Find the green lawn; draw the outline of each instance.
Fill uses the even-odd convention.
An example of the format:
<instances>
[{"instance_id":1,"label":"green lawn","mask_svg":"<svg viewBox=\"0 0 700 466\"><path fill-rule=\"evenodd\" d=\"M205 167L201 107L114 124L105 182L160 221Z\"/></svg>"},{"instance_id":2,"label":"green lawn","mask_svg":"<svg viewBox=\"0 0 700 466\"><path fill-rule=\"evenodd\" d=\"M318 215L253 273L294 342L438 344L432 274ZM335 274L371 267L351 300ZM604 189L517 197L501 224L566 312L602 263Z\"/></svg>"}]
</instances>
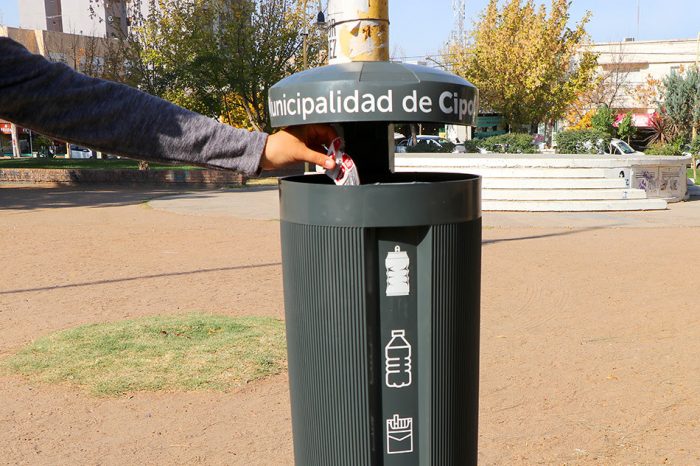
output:
<instances>
[{"instance_id":1,"label":"green lawn","mask_svg":"<svg viewBox=\"0 0 700 466\"><path fill-rule=\"evenodd\" d=\"M227 390L282 371L286 369L286 345L283 321L262 317L233 317L199 314L143 318L110 323L87 325L59 332L40 338L14 355L0 361L0 372L7 371L20 374L35 382L52 383L66 383L80 387L98 396L112 396L137 391L180 390Z\"/></svg>"},{"instance_id":2,"label":"green lawn","mask_svg":"<svg viewBox=\"0 0 700 466\"><path fill-rule=\"evenodd\" d=\"M4 159L0 160L0 169L5 168L22 168L45 169L138 169L138 161L129 159L60 159L38 158L23 158L19 159ZM197 170L201 169L200 167L181 165L176 165L149 163L149 168L156 170L170 169L181 170Z\"/></svg>"}]
</instances>

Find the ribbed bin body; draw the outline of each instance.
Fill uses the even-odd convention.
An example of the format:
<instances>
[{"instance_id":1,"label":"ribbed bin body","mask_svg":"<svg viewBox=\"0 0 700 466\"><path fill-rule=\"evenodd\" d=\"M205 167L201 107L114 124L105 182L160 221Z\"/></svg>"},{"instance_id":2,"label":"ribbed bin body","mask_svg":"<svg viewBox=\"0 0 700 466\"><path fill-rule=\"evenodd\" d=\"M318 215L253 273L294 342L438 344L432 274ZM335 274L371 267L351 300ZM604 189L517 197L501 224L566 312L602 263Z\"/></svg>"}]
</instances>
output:
<instances>
[{"instance_id":1,"label":"ribbed bin body","mask_svg":"<svg viewBox=\"0 0 700 466\"><path fill-rule=\"evenodd\" d=\"M325 184L325 175L286 178L280 184L283 269L295 462L299 466L424 465L475 465L477 450L480 266L481 237L480 178L471 175L437 174L400 174L376 184L346 187Z\"/></svg>"}]
</instances>

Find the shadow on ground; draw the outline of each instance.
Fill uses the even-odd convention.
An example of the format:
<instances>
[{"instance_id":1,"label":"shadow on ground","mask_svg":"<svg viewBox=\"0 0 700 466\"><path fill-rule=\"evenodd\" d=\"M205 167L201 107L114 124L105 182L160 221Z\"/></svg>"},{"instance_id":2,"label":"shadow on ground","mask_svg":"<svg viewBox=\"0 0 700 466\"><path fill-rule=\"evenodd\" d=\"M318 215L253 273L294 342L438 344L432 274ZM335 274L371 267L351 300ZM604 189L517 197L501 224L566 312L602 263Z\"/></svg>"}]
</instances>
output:
<instances>
[{"instance_id":1,"label":"shadow on ground","mask_svg":"<svg viewBox=\"0 0 700 466\"><path fill-rule=\"evenodd\" d=\"M506 238L491 239L482 241L482 245L486 246L488 245L506 242L520 241L540 239L584 233L590 231L603 230L616 227L619 225L609 225L605 226L569 229L567 230L550 233L539 234L535 235L521 236Z\"/></svg>"},{"instance_id":2,"label":"shadow on ground","mask_svg":"<svg viewBox=\"0 0 700 466\"><path fill-rule=\"evenodd\" d=\"M190 195L199 199L210 197L214 188L178 187L149 187L117 186L46 187L29 185L28 186L18 185L4 186L0 185L0 210L25 210L82 207L114 207L139 204L158 197L173 195ZM253 191L276 189L276 187L262 187L255 187L234 189L248 192Z\"/></svg>"},{"instance_id":3,"label":"shadow on ground","mask_svg":"<svg viewBox=\"0 0 700 466\"><path fill-rule=\"evenodd\" d=\"M99 280L40 287L5 290L0 290L0 295L13 294L42 291L49 291L67 288L75 288L89 286L127 282L167 277L188 276L198 274L249 269L281 266L281 262L273 262L271 263L266 263L214 268L192 270L188 271L165 273L110 279Z\"/></svg>"}]
</instances>

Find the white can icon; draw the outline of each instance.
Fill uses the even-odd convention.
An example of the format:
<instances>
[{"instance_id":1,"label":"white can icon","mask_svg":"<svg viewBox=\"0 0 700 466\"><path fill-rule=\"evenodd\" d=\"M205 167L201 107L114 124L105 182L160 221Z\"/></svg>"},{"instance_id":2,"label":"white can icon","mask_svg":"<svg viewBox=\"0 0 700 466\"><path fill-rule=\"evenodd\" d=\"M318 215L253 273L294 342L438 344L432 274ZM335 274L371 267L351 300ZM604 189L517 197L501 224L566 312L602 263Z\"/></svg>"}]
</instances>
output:
<instances>
[{"instance_id":1,"label":"white can icon","mask_svg":"<svg viewBox=\"0 0 700 466\"><path fill-rule=\"evenodd\" d=\"M401 251L398 244L393 251L388 252L385 260L386 274L386 296L406 296L410 294L409 277L409 258L406 251Z\"/></svg>"}]
</instances>

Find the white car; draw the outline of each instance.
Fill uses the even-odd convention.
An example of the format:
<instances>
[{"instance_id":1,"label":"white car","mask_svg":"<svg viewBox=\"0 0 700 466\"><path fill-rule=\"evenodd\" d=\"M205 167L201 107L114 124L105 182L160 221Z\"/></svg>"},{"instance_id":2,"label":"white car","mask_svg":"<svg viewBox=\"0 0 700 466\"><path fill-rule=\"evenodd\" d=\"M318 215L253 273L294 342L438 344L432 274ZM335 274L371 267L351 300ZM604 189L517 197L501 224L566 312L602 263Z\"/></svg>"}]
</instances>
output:
<instances>
[{"instance_id":1,"label":"white car","mask_svg":"<svg viewBox=\"0 0 700 466\"><path fill-rule=\"evenodd\" d=\"M614 138L610 141L608 153L618 155L645 155L643 152L637 151L624 141L620 139Z\"/></svg>"},{"instance_id":2,"label":"white car","mask_svg":"<svg viewBox=\"0 0 700 466\"><path fill-rule=\"evenodd\" d=\"M71 153L71 158L78 159L88 159L93 157L93 154L91 150L86 148L75 145L70 145Z\"/></svg>"},{"instance_id":3,"label":"white car","mask_svg":"<svg viewBox=\"0 0 700 466\"><path fill-rule=\"evenodd\" d=\"M416 136L416 144L413 152L431 152L454 153L465 153L465 146L460 144L455 144L448 140L439 136L425 135ZM395 151L398 153L408 152L408 147L411 147L411 138L407 138L398 142L395 147Z\"/></svg>"}]
</instances>

